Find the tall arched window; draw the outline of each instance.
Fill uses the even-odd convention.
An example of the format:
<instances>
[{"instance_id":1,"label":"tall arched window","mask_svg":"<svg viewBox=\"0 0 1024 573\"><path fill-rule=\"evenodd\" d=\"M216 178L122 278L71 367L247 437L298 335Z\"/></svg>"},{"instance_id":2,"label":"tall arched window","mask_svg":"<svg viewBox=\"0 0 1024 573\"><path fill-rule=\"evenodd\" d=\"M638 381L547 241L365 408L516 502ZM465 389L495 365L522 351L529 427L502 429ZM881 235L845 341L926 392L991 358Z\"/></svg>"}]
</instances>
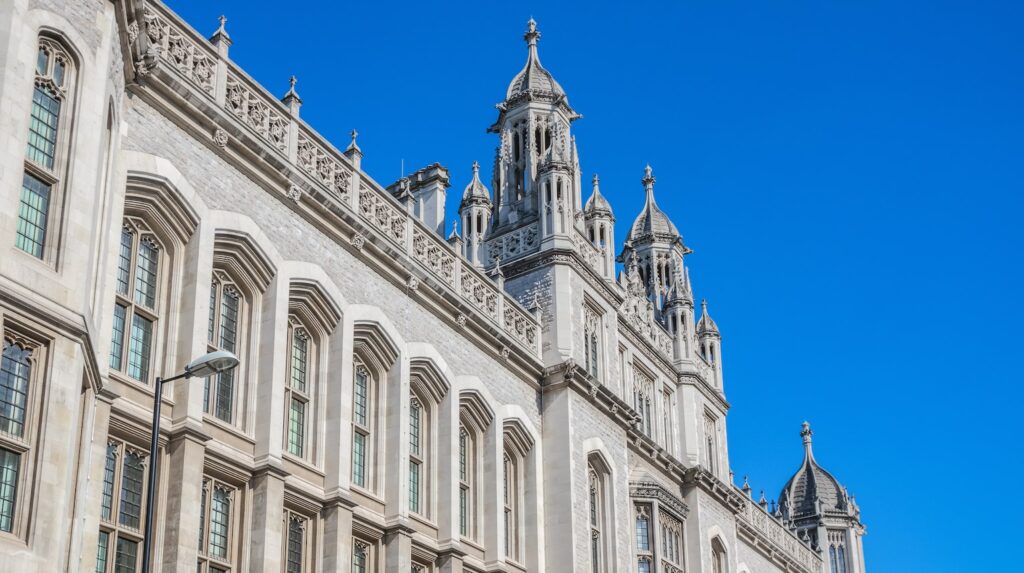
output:
<instances>
[{"instance_id":1,"label":"tall arched window","mask_svg":"<svg viewBox=\"0 0 1024 573\"><path fill-rule=\"evenodd\" d=\"M224 272L215 269L210 295L210 311L208 327L208 346L210 351L225 350L237 354L243 338L243 320L245 301L234 281ZM204 396L204 410L219 419L232 424L235 418L235 382L238 369L233 369L205 379Z\"/></svg>"},{"instance_id":2,"label":"tall arched window","mask_svg":"<svg viewBox=\"0 0 1024 573\"><path fill-rule=\"evenodd\" d=\"M354 378L353 399L353 433L352 456L352 483L357 486L370 489L370 480L368 462L371 458L372 439L375 420L375 387L369 370L359 363L356 367Z\"/></svg>"},{"instance_id":3,"label":"tall arched window","mask_svg":"<svg viewBox=\"0 0 1024 573\"><path fill-rule=\"evenodd\" d=\"M728 573L726 551L724 545L718 537L715 537L712 541L712 573Z\"/></svg>"},{"instance_id":4,"label":"tall arched window","mask_svg":"<svg viewBox=\"0 0 1024 573\"><path fill-rule=\"evenodd\" d=\"M640 416L640 429L647 437L654 437L653 411L654 389L654 379L644 372L634 367L634 407Z\"/></svg>"},{"instance_id":5,"label":"tall arched window","mask_svg":"<svg viewBox=\"0 0 1024 573\"><path fill-rule=\"evenodd\" d=\"M654 571L653 562L653 553L651 537L651 510L649 505L639 504L635 506L636 515L635 522L635 537L637 556L637 567L638 573L651 573Z\"/></svg>"},{"instance_id":6,"label":"tall arched window","mask_svg":"<svg viewBox=\"0 0 1024 573\"><path fill-rule=\"evenodd\" d=\"M410 399L409 442L409 510L414 513L425 514L423 501L425 485L425 457L427 453L426 438L424 430L427 425L425 421L427 414L424 406L419 397L413 394Z\"/></svg>"},{"instance_id":7,"label":"tall arched window","mask_svg":"<svg viewBox=\"0 0 1024 573\"><path fill-rule=\"evenodd\" d=\"M507 557L513 560L519 561L519 514L518 510L519 492L519 486L517 460L506 451L503 458L503 493L504 537L504 552Z\"/></svg>"},{"instance_id":8,"label":"tall arched window","mask_svg":"<svg viewBox=\"0 0 1024 573\"><path fill-rule=\"evenodd\" d=\"M591 567L592 573L600 573L605 570L604 539L605 532L603 524L605 513L605 509L603 501L604 489L601 478L594 466L588 463L588 491L589 519L591 538Z\"/></svg>"},{"instance_id":9,"label":"tall arched window","mask_svg":"<svg viewBox=\"0 0 1024 573\"><path fill-rule=\"evenodd\" d=\"M313 406L313 398L315 394L316 352L312 338L304 326L294 318L289 321L289 375L285 395L285 405L287 409L287 432L286 443L288 454L305 459L309 457L311 420L315 420L315 412Z\"/></svg>"},{"instance_id":10,"label":"tall arched window","mask_svg":"<svg viewBox=\"0 0 1024 573\"><path fill-rule=\"evenodd\" d=\"M600 379L600 358L601 352L600 337L602 318L600 313L589 304L584 304L584 344L585 364L587 373L596 379Z\"/></svg>"},{"instance_id":11,"label":"tall arched window","mask_svg":"<svg viewBox=\"0 0 1024 573\"><path fill-rule=\"evenodd\" d=\"M460 424L459 433L458 451L459 463L459 527L460 535L464 537L472 537L473 525L473 505L472 501L473 489L473 480L475 465L475 458L473 454L475 450L475 445L472 437L464 426Z\"/></svg>"},{"instance_id":12,"label":"tall arched window","mask_svg":"<svg viewBox=\"0 0 1024 573\"><path fill-rule=\"evenodd\" d=\"M717 436L717 421L713 415L708 412L705 412L703 428L704 430L704 455L706 467L711 473L716 473L718 465Z\"/></svg>"},{"instance_id":13,"label":"tall arched window","mask_svg":"<svg viewBox=\"0 0 1024 573\"><path fill-rule=\"evenodd\" d=\"M67 145L71 87L74 76L72 60L67 51L51 39L42 37L39 41L36 63L28 142L19 206L15 245L20 249L40 259L48 258L47 249L53 238L52 228L56 219L54 206L59 204L66 167Z\"/></svg>"},{"instance_id":14,"label":"tall arched window","mask_svg":"<svg viewBox=\"0 0 1024 573\"><path fill-rule=\"evenodd\" d=\"M148 508L144 506L143 490L148 470L148 455L139 449L118 440L109 440L105 462L101 506L101 525L98 540L97 564L96 569L97 573L136 571L141 560L141 531Z\"/></svg>"},{"instance_id":15,"label":"tall arched window","mask_svg":"<svg viewBox=\"0 0 1024 573\"><path fill-rule=\"evenodd\" d=\"M115 301L110 363L111 368L145 384L149 383L154 361L153 350L157 331L156 327L159 318L161 273L165 272L161 260L162 248L156 237L140 219L126 219L123 225L120 237L118 264L115 288Z\"/></svg>"},{"instance_id":16,"label":"tall arched window","mask_svg":"<svg viewBox=\"0 0 1024 573\"><path fill-rule=\"evenodd\" d=\"M26 474L31 470L33 414L31 405L38 387L36 365L40 364L40 354L43 348L4 331L2 345L2 357L0 361L0 532L18 533L20 522L19 515L25 515L27 488L23 487L31 477Z\"/></svg>"},{"instance_id":17,"label":"tall arched window","mask_svg":"<svg viewBox=\"0 0 1024 573\"><path fill-rule=\"evenodd\" d=\"M473 540L480 540L482 525L488 517L482 513L484 504L479 503L479 492L486 490L482 481L484 463L482 448L487 430L493 420L494 413L478 391L466 389L459 393L459 414L460 420L458 446L458 458L459 532L462 537Z\"/></svg>"}]
</instances>

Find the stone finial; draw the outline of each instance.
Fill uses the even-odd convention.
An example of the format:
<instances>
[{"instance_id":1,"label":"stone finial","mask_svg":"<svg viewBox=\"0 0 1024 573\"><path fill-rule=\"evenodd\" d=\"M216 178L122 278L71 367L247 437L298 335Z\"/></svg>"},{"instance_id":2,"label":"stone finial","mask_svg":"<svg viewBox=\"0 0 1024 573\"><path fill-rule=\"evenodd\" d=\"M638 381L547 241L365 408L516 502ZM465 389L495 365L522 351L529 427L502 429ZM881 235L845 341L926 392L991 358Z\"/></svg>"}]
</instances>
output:
<instances>
[{"instance_id":1,"label":"stone finial","mask_svg":"<svg viewBox=\"0 0 1024 573\"><path fill-rule=\"evenodd\" d=\"M758 503L762 508L767 510L768 504L768 502L765 496L765 494L763 488L760 492L760 497Z\"/></svg>"},{"instance_id":2,"label":"stone finial","mask_svg":"<svg viewBox=\"0 0 1024 573\"><path fill-rule=\"evenodd\" d=\"M288 107L292 114L297 116L300 106L303 103L296 90L297 78L293 74L289 79L289 90L283 97L281 101Z\"/></svg>"},{"instance_id":3,"label":"stone finial","mask_svg":"<svg viewBox=\"0 0 1024 573\"><path fill-rule=\"evenodd\" d=\"M226 24L227 20L226 16L222 15L218 17L219 27L210 38L211 43L218 48L230 46L232 41L226 30Z\"/></svg>"},{"instance_id":4,"label":"stone finial","mask_svg":"<svg viewBox=\"0 0 1024 573\"><path fill-rule=\"evenodd\" d=\"M744 474L742 489L747 496L752 499L752 489L749 483L748 476Z\"/></svg>"},{"instance_id":5,"label":"stone finial","mask_svg":"<svg viewBox=\"0 0 1024 573\"><path fill-rule=\"evenodd\" d=\"M647 164L644 171L644 176L641 181L645 188L645 189L653 192L653 186L656 180L656 179L653 175L653 171L651 166Z\"/></svg>"},{"instance_id":6,"label":"stone finial","mask_svg":"<svg viewBox=\"0 0 1024 573\"><path fill-rule=\"evenodd\" d=\"M356 168L360 169L361 160L363 153L357 143L357 138L358 134L357 130L353 129L350 131L351 141L344 153L353 163Z\"/></svg>"},{"instance_id":7,"label":"stone finial","mask_svg":"<svg viewBox=\"0 0 1024 573\"><path fill-rule=\"evenodd\" d=\"M541 36L540 32L537 29L537 22L531 17L527 24L527 30L524 35L524 39L530 47L535 47L537 42Z\"/></svg>"},{"instance_id":8,"label":"stone finial","mask_svg":"<svg viewBox=\"0 0 1024 573\"><path fill-rule=\"evenodd\" d=\"M812 443L812 437L813 433L808 422L804 420L800 434L802 438L805 451L805 455L809 460L813 460Z\"/></svg>"}]
</instances>

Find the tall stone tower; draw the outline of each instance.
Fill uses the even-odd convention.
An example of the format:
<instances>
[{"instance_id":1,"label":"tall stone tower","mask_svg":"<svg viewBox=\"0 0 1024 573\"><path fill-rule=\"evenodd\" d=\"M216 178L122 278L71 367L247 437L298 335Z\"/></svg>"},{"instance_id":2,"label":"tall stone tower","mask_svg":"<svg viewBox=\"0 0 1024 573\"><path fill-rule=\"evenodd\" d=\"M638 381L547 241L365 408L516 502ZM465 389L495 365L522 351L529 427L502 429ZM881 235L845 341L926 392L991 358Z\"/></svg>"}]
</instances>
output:
<instances>
[{"instance_id":1,"label":"tall stone tower","mask_svg":"<svg viewBox=\"0 0 1024 573\"><path fill-rule=\"evenodd\" d=\"M572 122L581 117L570 106L565 92L552 75L540 63L537 47L540 34L532 18L524 37L528 47L527 63L509 85L505 100L498 105L499 117L489 131L500 135L500 144L496 153L493 184L496 205L492 236L498 237L536 224L536 234L524 247L528 248L535 241L571 245L570 232L577 223L576 213L581 210L580 176L575 144L570 131ZM503 255L501 245L490 250L491 263Z\"/></svg>"}]
</instances>

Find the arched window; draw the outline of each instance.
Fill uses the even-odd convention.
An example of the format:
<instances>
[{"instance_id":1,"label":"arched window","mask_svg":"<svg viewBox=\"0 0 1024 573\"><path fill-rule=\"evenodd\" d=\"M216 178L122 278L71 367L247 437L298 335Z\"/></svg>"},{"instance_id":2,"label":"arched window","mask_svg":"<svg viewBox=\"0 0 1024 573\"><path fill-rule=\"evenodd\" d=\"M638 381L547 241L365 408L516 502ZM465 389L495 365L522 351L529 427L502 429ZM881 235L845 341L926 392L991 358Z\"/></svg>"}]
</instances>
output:
<instances>
[{"instance_id":1,"label":"arched window","mask_svg":"<svg viewBox=\"0 0 1024 573\"><path fill-rule=\"evenodd\" d=\"M588 374L596 379L600 379L600 356L601 352L600 337L602 319L600 313L593 308L590 304L584 304L584 343L585 365Z\"/></svg>"},{"instance_id":2,"label":"arched window","mask_svg":"<svg viewBox=\"0 0 1024 573\"><path fill-rule=\"evenodd\" d=\"M52 228L57 219L54 206L61 203L61 190L65 178L70 100L74 75L72 60L67 51L52 39L41 37L37 53L28 142L18 212L18 219L15 243L18 248L40 259L48 259L47 248L53 240Z\"/></svg>"},{"instance_id":3,"label":"arched window","mask_svg":"<svg viewBox=\"0 0 1024 573\"><path fill-rule=\"evenodd\" d=\"M518 509L519 493L519 486L517 460L506 450L503 459L503 503L504 525L504 552L507 557L513 560L519 561L519 514Z\"/></svg>"},{"instance_id":4,"label":"arched window","mask_svg":"<svg viewBox=\"0 0 1024 573\"><path fill-rule=\"evenodd\" d=\"M608 571L610 562L608 551L607 540L611 539L611 533L608 529L609 519L606 500L607 492L605 480L607 474L603 472L603 467L599 469L591 462L587 466L588 476L588 492L589 520L591 543L590 557L592 573L600 573Z\"/></svg>"},{"instance_id":5,"label":"arched window","mask_svg":"<svg viewBox=\"0 0 1024 573\"><path fill-rule=\"evenodd\" d=\"M240 291L232 279L224 272L215 269L210 296L210 312L208 326L208 351L223 350L238 354L243 338L243 321L245 301ZM238 368L205 378L204 397L204 411L225 422L233 423L235 418L235 382Z\"/></svg>"},{"instance_id":6,"label":"arched window","mask_svg":"<svg viewBox=\"0 0 1024 573\"><path fill-rule=\"evenodd\" d=\"M654 397L654 379L644 372L634 367L634 408L640 416L640 429L647 437L654 437L653 401Z\"/></svg>"},{"instance_id":7,"label":"arched window","mask_svg":"<svg viewBox=\"0 0 1024 573\"><path fill-rule=\"evenodd\" d=\"M720 539L717 537L712 540L712 573L728 573L726 552L723 544Z\"/></svg>"},{"instance_id":8,"label":"arched window","mask_svg":"<svg viewBox=\"0 0 1024 573\"><path fill-rule=\"evenodd\" d=\"M353 434L352 457L352 484L367 489L371 488L368 462L372 459L372 442L376 419L376 412L375 385L369 370L360 363L355 370L353 394Z\"/></svg>"},{"instance_id":9,"label":"arched window","mask_svg":"<svg viewBox=\"0 0 1024 573\"><path fill-rule=\"evenodd\" d=\"M473 461L472 454L474 450L471 437L465 427L460 424L459 433L458 451L459 465L459 525L460 535L464 537L470 537L472 526L472 486L471 475L473 475Z\"/></svg>"},{"instance_id":10,"label":"arched window","mask_svg":"<svg viewBox=\"0 0 1024 573\"><path fill-rule=\"evenodd\" d=\"M711 473L716 473L718 464L717 439L717 420L709 413L705 411L704 422L704 455L706 467Z\"/></svg>"},{"instance_id":11,"label":"arched window","mask_svg":"<svg viewBox=\"0 0 1024 573\"><path fill-rule=\"evenodd\" d=\"M410 399L409 442L410 453L409 458L409 510L414 513L424 513L423 497L425 476L426 436L424 435L425 419L427 415L424 407L418 396L412 395Z\"/></svg>"},{"instance_id":12,"label":"arched window","mask_svg":"<svg viewBox=\"0 0 1024 573\"><path fill-rule=\"evenodd\" d=\"M239 529L239 512L235 508L243 506L240 491L234 487L211 477L203 477L200 505L200 550L196 573L228 573L233 570L232 566L238 553L239 544L235 537ZM132 570L116 569L115 573Z\"/></svg>"},{"instance_id":13,"label":"arched window","mask_svg":"<svg viewBox=\"0 0 1024 573\"><path fill-rule=\"evenodd\" d=\"M478 503L478 492L483 485L481 481L481 470L484 466L481 449L485 434L493 419L493 412L478 391L466 389L459 394L459 414L460 420L458 444L459 532L462 537L474 540L480 539L480 524L485 517L481 516L482 504Z\"/></svg>"},{"instance_id":14,"label":"arched window","mask_svg":"<svg viewBox=\"0 0 1024 573\"><path fill-rule=\"evenodd\" d=\"M316 365L316 351L310 332L297 320L292 318L289 322L289 374L285 394L285 404L287 411L287 429L286 442L287 452L294 456L305 459L309 458L311 437L311 421L315 419L315 411L312 400L315 395Z\"/></svg>"},{"instance_id":15,"label":"arched window","mask_svg":"<svg viewBox=\"0 0 1024 573\"><path fill-rule=\"evenodd\" d=\"M23 499L28 489L23 487L30 477L25 474L31 470L33 416L31 406L38 384L35 366L40 363L40 353L42 348L15 337L5 330L2 345L2 357L0 361L0 532L18 533L20 521L19 514L23 516L27 507Z\"/></svg>"},{"instance_id":16,"label":"arched window","mask_svg":"<svg viewBox=\"0 0 1024 573\"><path fill-rule=\"evenodd\" d=\"M144 507L143 488L146 481L148 457L143 451L118 440L111 440L108 444L105 461L101 507L101 525L98 540L97 564L96 569L97 573L136 571L141 559L141 530L148 508Z\"/></svg>"},{"instance_id":17,"label":"arched window","mask_svg":"<svg viewBox=\"0 0 1024 573\"><path fill-rule=\"evenodd\" d=\"M649 505L635 505L636 514L635 523L635 537L637 556L637 567L638 573L651 573L654 571L653 562L653 552L651 538L651 510Z\"/></svg>"},{"instance_id":18,"label":"arched window","mask_svg":"<svg viewBox=\"0 0 1024 573\"><path fill-rule=\"evenodd\" d=\"M160 316L160 288L164 282L161 277L165 271L161 259L162 248L156 237L141 220L131 218L124 221L120 237L118 264L115 288L115 301L110 363L111 368L124 374L132 379L148 384L154 363L153 349L157 331L156 327Z\"/></svg>"}]
</instances>

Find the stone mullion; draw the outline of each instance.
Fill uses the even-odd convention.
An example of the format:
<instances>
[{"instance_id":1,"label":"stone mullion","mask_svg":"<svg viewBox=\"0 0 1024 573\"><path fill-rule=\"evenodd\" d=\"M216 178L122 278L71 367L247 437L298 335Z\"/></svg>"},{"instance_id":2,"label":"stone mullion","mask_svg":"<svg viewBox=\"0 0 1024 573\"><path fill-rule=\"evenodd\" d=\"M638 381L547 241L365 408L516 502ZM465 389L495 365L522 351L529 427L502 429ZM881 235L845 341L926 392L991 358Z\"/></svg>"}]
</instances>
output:
<instances>
[{"instance_id":1,"label":"stone mullion","mask_svg":"<svg viewBox=\"0 0 1024 573\"><path fill-rule=\"evenodd\" d=\"M165 465L161 464L168 485L164 523L165 524L163 550L155 552L156 557L162 555L163 569L169 571L191 571L195 569L199 553L199 528L201 520L200 505L205 453L204 440L191 432L181 434L171 439Z\"/></svg>"},{"instance_id":2,"label":"stone mullion","mask_svg":"<svg viewBox=\"0 0 1024 573\"><path fill-rule=\"evenodd\" d=\"M273 572L283 570L284 540L284 532L286 527L284 509L284 473L275 471L268 471L254 477L252 483L253 496L250 553L250 565L253 571L264 571Z\"/></svg>"},{"instance_id":3,"label":"stone mullion","mask_svg":"<svg viewBox=\"0 0 1024 573\"><path fill-rule=\"evenodd\" d=\"M78 498L75 518L72 525L71 544L68 561L66 567L67 571L94 571L96 560L102 498L103 483L112 398L106 389L95 395L90 389L84 396L86 410L92 409L92 415L85 419L81 428L83 435L88 435L87 448L83 448L80 466L83 470L79 477ZM91 422L91 428L87 427Z\"/></svg>"}]
</instances>

